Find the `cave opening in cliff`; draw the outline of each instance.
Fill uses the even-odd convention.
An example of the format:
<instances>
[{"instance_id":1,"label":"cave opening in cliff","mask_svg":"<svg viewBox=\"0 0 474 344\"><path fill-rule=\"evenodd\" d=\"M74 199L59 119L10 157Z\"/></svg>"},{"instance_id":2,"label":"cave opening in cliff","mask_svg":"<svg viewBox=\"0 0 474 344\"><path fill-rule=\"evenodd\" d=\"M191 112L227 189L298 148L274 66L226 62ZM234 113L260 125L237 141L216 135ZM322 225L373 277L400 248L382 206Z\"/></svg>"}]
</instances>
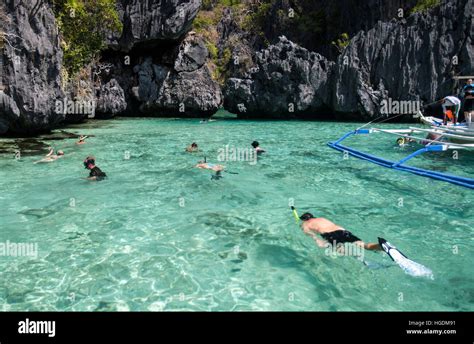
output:
<instances>
[{"instance_id":1,"label":"cave opening in cliff","mask_svg":"<svg viewBox=\"0 0 474 344\"><path fill-rule=\"evenodd\" d=\"M137 43L128 51L122 51L114 49L108 49L103 51L101 55L101 61L115 61L119 60L128 62L123 65L132 67L142 63L145 57L151 57L154 63L173 67L177 52L180 42L171 40L155 40L153 41L141 42Z\"/></svg>"}]
</instances>

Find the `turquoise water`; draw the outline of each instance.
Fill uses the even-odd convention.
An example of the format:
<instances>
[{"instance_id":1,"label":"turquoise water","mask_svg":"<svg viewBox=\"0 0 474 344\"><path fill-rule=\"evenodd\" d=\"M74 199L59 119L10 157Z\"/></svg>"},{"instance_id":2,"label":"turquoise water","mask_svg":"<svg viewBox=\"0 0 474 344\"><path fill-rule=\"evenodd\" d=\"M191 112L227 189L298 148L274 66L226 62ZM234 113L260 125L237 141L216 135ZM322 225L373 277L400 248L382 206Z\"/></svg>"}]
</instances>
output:
<instances>
[{"instance_id":1,"label":"turquoise water","mask_svg":"<svg viewBox=\"0 0 474 344\"><path fill-rule=\"evenodd\" d=\"M76 146L73 139L45 142L66 151L66 157L52 164L34 165L39 156L16 160L9 154L0 157L0 242L38 243L38 257L0 257L0 310L59 310L72 311L95 310L206 310L373 311L388 310L421 311L474 311L473 241L474 191L449 184L382 168L353 158L344 160L342 154L325 145L357 125L353 123L221 121L201 125L197 120L117 119L68 128L70 132L93 135L85 146ZM406 274L381 253L366 253L366 260L389 267L371 270L352 257L329 257L298 229L288 207L292 198L300 212L308 210L334 221L368 242L375 242L380 235L395 244L409 257L433 270L435 279L415 278ZM228 170L237 174L224 174L224 179L213 181L209 172L190 168L205 154L209 161L216 162L218 150L226 145L245 148L256 138L268 152L256 165L238 161L226 162ZM464 152L458 160L432 156L420 158L418 164L472 175L473 157ZM401 151L393 146L395 137L376 136L373 140L352 141L355 145L373 151L376 144L380 144L379 153L391 158L414 150L410 146ZM81 180L88 175L81 162L89 154L95 154L99 167L109 175L108 180L97 183ZM184 153L185 145L197 141L205 152L198 154Z\"/></svg>"}]
</instances>

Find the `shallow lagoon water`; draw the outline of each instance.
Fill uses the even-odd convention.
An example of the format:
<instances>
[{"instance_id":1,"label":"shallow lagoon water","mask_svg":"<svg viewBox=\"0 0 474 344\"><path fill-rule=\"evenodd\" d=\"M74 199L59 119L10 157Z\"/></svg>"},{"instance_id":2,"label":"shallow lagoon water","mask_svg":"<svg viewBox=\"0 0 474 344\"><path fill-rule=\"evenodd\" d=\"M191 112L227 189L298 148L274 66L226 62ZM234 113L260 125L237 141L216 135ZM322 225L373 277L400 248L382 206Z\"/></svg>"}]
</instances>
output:
<instances>
[{"instance_id":1,"label":"shallow lagoon water","mask_svg":"<svg viewBox=\"0 0 474 344\"><path fill-rule=\"evenodd\" d=\"M226 120L202 124L195 120L151 119L118 119L93 122L68 128L69 132L92 135L84 146L76 146L73 139L45 142L66 151L66 158L51 164L33 165L39 157L27 156L16 161L9 153L0 156L0 242L38 243L38 257L0 257L0 307L4 310L98 310L184 310L393 311L474 311L473 225L474 191L453 185L383 168L354 158L344 159L343 155L325 145L358 125L353 123L277 121L269 122ZM354 258L328 256L298 229L288 206L292 198L300 212L307 211L331 219L366 241L376 242L378 236L386 238L409 257L433 270L434 280L408 276L381 253L366 253L366 260L389 267L381 269L369 269ZM209 172L190 168L205 155L210 162L217 162L218 150L226 145L245 149L255 138L269 152L254 165L244 162L225 162L228 170L237 174L224 174L224 179L213 181ZM474 156L460 151L459 160L431 155L419 158L415 164L472 176ZM398 148L393 145L396 138L383 136L348 140L357 147L392 158L409 154L415 147ZM88 175L81 162L89 154L96 155L98 166L110 176L107 180L97 183L81 180ZM197 141L204 151L198 154L184 153L185 145Z\"/></svg>"}]
</instances>

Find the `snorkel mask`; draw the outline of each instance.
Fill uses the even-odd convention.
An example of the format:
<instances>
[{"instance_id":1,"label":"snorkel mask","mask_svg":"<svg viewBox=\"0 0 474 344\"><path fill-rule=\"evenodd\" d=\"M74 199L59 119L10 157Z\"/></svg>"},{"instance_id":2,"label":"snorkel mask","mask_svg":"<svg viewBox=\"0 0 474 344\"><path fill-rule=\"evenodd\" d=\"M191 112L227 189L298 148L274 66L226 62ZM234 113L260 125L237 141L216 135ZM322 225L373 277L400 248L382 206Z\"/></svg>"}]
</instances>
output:
<instances>
[{"instance_id":1,"label":"snorkel mask","mask_svg":"<svg viewBox=\"0 0 474 344\"><path fill-rule=\"evenodd\" d=\"M304 214L300 216L300 220L302 221L306 221L311 219L315 217L310 213L304 213Z\"/></svg>"}]
</instances>

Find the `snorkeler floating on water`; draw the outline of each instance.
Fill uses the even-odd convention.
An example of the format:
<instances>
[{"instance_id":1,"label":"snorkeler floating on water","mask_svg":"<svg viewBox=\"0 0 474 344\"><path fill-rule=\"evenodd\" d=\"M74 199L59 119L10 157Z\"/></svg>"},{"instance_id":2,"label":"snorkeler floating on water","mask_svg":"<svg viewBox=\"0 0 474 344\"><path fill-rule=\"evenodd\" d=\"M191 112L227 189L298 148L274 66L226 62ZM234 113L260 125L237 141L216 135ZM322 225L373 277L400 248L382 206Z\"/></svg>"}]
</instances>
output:
<instances>
[{"instance_id":1,"label":"snorkeler floating on water","mask_svg":"<svg viewBox=\"0 0 474 344\"><path fill-rule=\"evenodd\" d=\"M222 173L225 169L225 166L218 164L208 163L206 158L205 157L203 161L199 161L195 168L210 170L211 170L217 173L210 178L213 180L218 180L222 178Z\"/></svg>"},{"instance_id":2,"label":"snorkeler floating on water","mask_svg":"<svg viewBox=\"0 0 474 344\"><path fill-rule=\"evenodd\" d=\"M382 248L379 244L373 243L366 243L345 229L325 218L316 218L310 213L301 214L300 220L302 221L301 226L305 234L311 236L316 242L319 247L327 247L328 243L334 247L339 244L352 243L367 250L378 251L382 250ZM315 234L319 234L324 240L319 239Z\"/></svg>"},{"instance_id":3,"label":"snorkeler floating on water","mask_svg":"<svg viewBox=\"0 0 474 344\"><path fill-rule=\"evenodd\" d=\"M90 170L90 174L89 175L88 180L96 181L100 181L107 177L105 173L101 171L99 167L95 166L95 158L92 156L88 156L84 161L84 165L86 169Z\"/></svg>"},{"instance_id":4,"label":"snorkeler floating on water","mask_svg":"<svg viewBox=\"0 0 474 344\"><path fill-rule=\"evenodd\" d=\"M81 145L86 143L85 140L85 139L89 137L87 136L82 135L78 138L80 139L76 142L77 145Z\"/></svg>"},{"instance_id":5,"label":"snorkeler floating on water","mask_svg":"<svg viewBox=\"0 0 474 344\"><path fill-rule=\"evenodd\" d=\"M294 207L291 207L294 216L297 221L302 220L301 227L305 233L313 238L319 247L331 247L341 253L344 253L344 244L348 243L356 245L361 248L372 251L383 251L406 273L415 277L426 277L433 278L433 272L428 268L416 262L409 259L394 246L382 238L378 237L378 243L366 243L351 233L340 226L324 218L316 218L310 213L306 213L299 217ZM359 256L364 264L369 267L376 267L377 264L374 265L363 260L363 256ZM319 239L315 234L319 234L324 240Z\"/></svg>"},{"instance_id":6,"label":"snorkeler floating on water","mask_svg":"<svg viewBox=\"0 0 474 344\"><path fill-rule=\"evenodd\" d=\"M35 164L42 163L46 163L53 162L64 156L64 152L62 150L58 150L56 154L54 154L54 150L51 146L48 154L42 159L34 163Z\"/></svg>"}]
</instances>

